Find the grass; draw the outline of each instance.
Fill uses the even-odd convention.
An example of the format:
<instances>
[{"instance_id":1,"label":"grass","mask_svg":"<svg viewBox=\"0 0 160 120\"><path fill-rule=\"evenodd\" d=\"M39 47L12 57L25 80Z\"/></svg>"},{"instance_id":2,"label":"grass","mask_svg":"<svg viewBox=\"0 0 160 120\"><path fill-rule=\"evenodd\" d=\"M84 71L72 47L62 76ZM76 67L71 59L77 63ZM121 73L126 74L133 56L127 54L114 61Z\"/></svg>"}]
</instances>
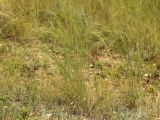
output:
<instances>
[{"instance_id":1,"label":"grass","mask_svg":"<svg viewBox=\"0 0 160 120\"><path fill-rule=\"evenodd\" d=\"M88 120L93 119L134 120L154 120L160 118L160 93L160 67L160 28L160 17L159 13L160 7L160 2L156 0L149 1L145 0L76 0L40 0L0 0L0 89L0 119L5 120L20 120L59 119Z\"/></svg>"}]
</instances>

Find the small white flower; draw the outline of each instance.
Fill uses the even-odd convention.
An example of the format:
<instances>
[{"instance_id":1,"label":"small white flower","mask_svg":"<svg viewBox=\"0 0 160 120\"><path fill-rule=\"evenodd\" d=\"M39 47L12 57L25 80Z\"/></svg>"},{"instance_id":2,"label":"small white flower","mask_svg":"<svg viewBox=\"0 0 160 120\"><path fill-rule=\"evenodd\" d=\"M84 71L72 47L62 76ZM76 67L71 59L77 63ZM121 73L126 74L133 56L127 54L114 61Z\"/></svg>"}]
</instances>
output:
<instances>
[{"instance_id":1,"label":"small white flower","mask_svg":"<svg viewBox=\"0 0 160 120\"><path fill-rule=\"evenodd\" d=\"M146 73L145 72L144 77L148 77L149 75L150 74Z\"/></svg>"},{"instance_id":2,"label":"small white flower","mask_svg":"<svg viewBox=\"0 0 160 120\"><path fill-rule=\"evenodd\" d=\"M90 64L89 67L92 68L93 68L93 64Z\"/></svg>"},{"instance_id":3,"label":"small white flower","mask_svg":"<svg viewBox=\"0 0 160 120\"><path fill-rule=\"evenodd\" d=\"M52 115L52 113L50 113L46 115L46 118L49 119Z\"/></svg>"},{"instance_id":4,"label":"small white flower","mask_svg":"<svg viewBox=\"0 0 160 120\"><path fill-rule=\"evenodd\" d=\"M6 109L9 107L5 106L3 107Z\"/></svg>"}]
</instances>

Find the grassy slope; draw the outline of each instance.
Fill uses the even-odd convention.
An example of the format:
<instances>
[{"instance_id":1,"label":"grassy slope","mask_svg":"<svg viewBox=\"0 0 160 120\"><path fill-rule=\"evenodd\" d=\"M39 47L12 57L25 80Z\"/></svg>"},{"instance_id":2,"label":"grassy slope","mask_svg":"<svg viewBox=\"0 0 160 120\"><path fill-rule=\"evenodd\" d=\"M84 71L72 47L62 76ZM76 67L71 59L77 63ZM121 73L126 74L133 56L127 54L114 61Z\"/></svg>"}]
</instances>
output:
<instances>
[{"instance_id":1,"label":"grassy slope","mask_svg":"<svg viewBox=\"0 0 160 120\"><path fill-rule=\"evenodd\" d=\"M109 119L118 120L125 119L138 120L142 119L147 120L153 120L160 117L160 97L159 93L160 85L160 28L160 17L159 13L160 7L160 2L157 0L102 0L28 0L0 0L0 91L0 119L4 120L19 119L38 119L74 119Z\"/></svg>"}]
</instances>

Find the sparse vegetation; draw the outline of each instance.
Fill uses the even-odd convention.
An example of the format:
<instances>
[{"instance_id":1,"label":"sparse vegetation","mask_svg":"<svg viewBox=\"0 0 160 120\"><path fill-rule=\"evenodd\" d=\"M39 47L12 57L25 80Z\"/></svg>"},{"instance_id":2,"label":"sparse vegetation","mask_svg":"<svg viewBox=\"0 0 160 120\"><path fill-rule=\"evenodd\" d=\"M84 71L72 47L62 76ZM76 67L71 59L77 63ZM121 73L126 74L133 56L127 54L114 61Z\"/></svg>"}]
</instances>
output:
<instances>
[{"instance_id":1,"label":"sparse vegetation","mask_svg":"<svg viewBox=\"0 0 160 120\"><path fill-rule=\"evenodd\" d=\"M160 0L0 0L0 120L75 120L141 120L156 120L160 119L160 13Z\"/></svg>"}]
</instances>

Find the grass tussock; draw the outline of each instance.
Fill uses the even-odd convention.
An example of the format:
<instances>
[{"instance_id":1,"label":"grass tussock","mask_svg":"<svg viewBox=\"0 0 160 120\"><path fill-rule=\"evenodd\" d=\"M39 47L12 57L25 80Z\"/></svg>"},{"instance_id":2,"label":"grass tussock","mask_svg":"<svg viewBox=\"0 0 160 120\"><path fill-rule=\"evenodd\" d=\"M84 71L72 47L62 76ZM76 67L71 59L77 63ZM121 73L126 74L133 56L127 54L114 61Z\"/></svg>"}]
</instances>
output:
<instances>
[{"instance_id":1,"label":"grass tussock","mask_svg":"<svg viewBox=\"0 0 160 120\"><path fill-rule=\"evenodd\" d=\"M160 2L156 0L149 1L145 0L65 0L0 0L0 119L5 120L12 120L16 119L25 120L29 119L33 120L40 119L73 119L121 120L154 120L160 118L160 65L160 17L159 13L160 9Z\"/></svg>"}]
</instances>

